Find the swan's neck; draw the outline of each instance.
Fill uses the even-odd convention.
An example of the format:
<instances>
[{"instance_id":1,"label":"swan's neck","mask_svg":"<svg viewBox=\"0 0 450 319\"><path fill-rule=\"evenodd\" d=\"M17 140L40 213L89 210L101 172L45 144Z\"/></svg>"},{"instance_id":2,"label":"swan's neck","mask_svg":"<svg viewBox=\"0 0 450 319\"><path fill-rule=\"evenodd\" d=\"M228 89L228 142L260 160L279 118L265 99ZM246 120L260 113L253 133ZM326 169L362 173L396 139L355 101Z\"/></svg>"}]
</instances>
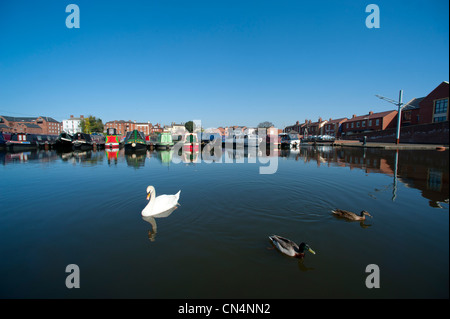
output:
<instances>
[{"instance_id":1,"label":"swan's neck","mask_svg":"<svg viewBox=\"0 0 450 319\"><path fill-rule=\"evenodd\" d=\"M155 201L156 194L154 193L156 193L154 187L151 191L151 197L148 204L148 209L149 211L153 211L153 209Z\"/></svg>"}]
</instances>

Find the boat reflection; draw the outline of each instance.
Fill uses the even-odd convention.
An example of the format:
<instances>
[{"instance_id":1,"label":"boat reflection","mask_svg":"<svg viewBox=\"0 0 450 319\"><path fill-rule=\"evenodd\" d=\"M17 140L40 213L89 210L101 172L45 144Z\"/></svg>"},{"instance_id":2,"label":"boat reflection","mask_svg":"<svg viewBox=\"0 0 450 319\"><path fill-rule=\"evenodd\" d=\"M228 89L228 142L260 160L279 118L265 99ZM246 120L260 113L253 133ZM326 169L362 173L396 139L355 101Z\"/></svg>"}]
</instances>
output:
<instances>
[{"instance_id":1,"label":"boat reflection","mask_svg":"<svg viewBox=\"0 0 450 319\"><path fill-rule=\"evenodd\" d=\"M106 156L109 165L116 165L123 160L131 167L138 169L143 168L147 160L155 157L160 164L168 167L173 163L195 164L200 163L207 165L222 165L226 163L257 163L257 157L277 157L281 160L291 160L306 163L315 163L319 167L343 167L352 170L361 170L368 174L383 174L392 177L392 182L385 186L376 188L367 195L375 198L381 192L392 192L391 200L395 201L398 196L398 189L399 183L408 187L420 190L422 196L429 200L429 206L440 208L449 203L449 150L441 152L433 150L402 150L398 151L370 148L319 146L300 147L296 149L245 148L227 149L207 146L198 152L181 152L172 150L151 151L147 150L131 152L104 150L73 151L63 152L52 150L35 150L23 152L0 152L0 163L4 165L27 163L31 161L50 162L60 160L77 165L97 165L103 162Z\"/></svg>"},{"instance_id":2,"label":"boat reflection","mask_svg":"<svg viewBox=\"0 0 450 319\"><path fill-rule=\"evenodd\" d=\"M156 215L150 216L142 216L142 219L150 224L152 228L148 231L148 237L151 242L155 241L157 230L157 226L155 218L165 218L171 215L174 210L179 206L176 206L166 211Z\"/></svg>"},{"instance_id":3,"label":"boat reflection","mask_svg":"<svg viewBox=\"0 0 450 319\"><path fill-rule=\"evenodd\" d=\"M125 150L125 155L126 161L128 166L132 167L135 169L139 169L143 167L144 167L146 158L147 156L147 152L144 148L144 150L140 150L130 151Z\"/></svg>"}]
</instances>

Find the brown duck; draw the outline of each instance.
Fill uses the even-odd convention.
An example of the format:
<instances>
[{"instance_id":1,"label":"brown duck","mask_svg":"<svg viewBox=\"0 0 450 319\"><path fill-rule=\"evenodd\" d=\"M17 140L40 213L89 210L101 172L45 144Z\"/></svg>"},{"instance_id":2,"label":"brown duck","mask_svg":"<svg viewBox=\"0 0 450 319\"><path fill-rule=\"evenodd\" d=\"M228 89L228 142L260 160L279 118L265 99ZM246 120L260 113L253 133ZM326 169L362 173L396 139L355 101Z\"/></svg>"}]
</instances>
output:
<instances>
[{"instance_id":1,"label":"brown duck","mask_svg":"<svg viewBox=\"0 0 450 319\"><path fill-rule=\"evenodd\" d=\"M349 220L356 221L362 221L366 219L366 216L372 217L368 212L364 210L359 213L361 214L358 215L352 212L340 209L334 209L336 210L332 210L332 213L340 217L345 218Z\"/></svg>"}]
</instances>

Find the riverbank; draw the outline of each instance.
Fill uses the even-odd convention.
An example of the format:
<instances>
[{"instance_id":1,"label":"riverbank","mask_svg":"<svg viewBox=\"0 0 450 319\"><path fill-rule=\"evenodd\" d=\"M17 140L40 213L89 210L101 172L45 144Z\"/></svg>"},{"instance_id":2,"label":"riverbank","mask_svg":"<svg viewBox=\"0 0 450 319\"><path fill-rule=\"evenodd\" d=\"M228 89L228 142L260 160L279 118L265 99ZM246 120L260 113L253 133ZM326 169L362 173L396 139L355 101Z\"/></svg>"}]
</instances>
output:
<instances>
[{"instance_id":1,"label":"riverbank","mask_svg":"<svg viewBox=\"0 0 450 319\"><path fill-rule=\"evenodd\" d=\"M363 142L355 141L341 140L343 141L336 141L331 145L336 146L354 147L377 148L387 149L416 150L448 150L450 146L439 144L416 144L402 143L398 144L392 143L383 143L367 142L364 146Z\"/></svg>"}]
</instances>

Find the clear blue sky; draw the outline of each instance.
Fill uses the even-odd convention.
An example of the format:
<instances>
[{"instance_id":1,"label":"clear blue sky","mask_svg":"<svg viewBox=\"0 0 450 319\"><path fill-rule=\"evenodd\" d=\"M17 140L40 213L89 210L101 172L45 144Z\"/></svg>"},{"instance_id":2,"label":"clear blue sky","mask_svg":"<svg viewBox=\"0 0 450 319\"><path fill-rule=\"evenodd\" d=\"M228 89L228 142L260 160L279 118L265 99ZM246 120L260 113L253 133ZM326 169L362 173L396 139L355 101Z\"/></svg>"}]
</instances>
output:
<instances>
[{"instance_id":1,"label":"clear blue sky","mask_svg":"<svg viewBox=\"0 0 450 319\"><path fill-rule=\"evenodd\" d=\"M449 1L363 1L355 0L333 1L310 1L180 0L142 1L42 0L36 1L0 0L0 114L20 116L46 115L61 121L71 115L93 115L106 121L117 119L158 122L164 124L200 119L205 127L236 125L256 126L260 122L268 120L280 128L307 119L348 117L352 115L395 109L394 105L376 98L375 94L397 99L399 90L404 89L404 100L426 95L440 83L449 79ZM381 29L369 29L365 27L366 5L374 3L380 7ZM76 3L80 9L80 29L66 29L66 5Z\"/></svg>"}]
</instances>

